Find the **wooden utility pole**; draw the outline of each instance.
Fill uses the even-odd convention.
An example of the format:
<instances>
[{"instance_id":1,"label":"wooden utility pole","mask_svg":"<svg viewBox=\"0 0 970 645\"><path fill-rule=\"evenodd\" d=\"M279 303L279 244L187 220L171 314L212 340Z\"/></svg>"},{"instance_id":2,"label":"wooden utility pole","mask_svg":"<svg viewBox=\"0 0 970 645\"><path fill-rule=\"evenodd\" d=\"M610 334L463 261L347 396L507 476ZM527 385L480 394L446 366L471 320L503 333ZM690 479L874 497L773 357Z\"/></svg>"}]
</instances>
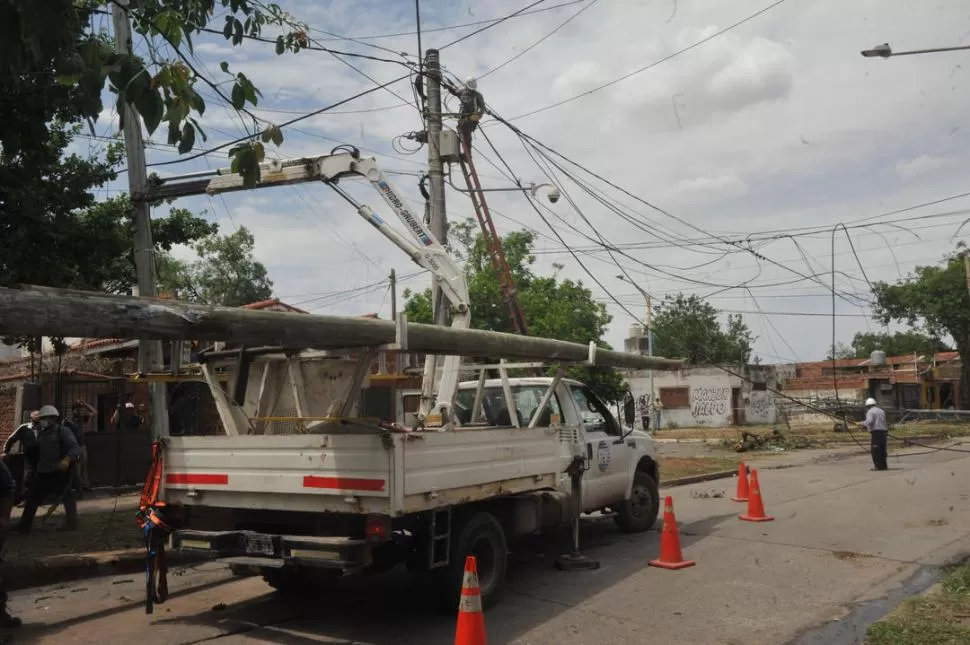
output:
<instances>
[{"instance_id":1,"label":"wooden utility pole","mask_svg":"<svg viewBox=\"0 0 970 645\"><path fill-rule=\"evenodd\" d=\"M278 346L284 338L287 347L319 349L380 348L398 342L395 322L374 319L246 310L173 301L41 287L26 286L22 288L0 287L0 334L17 336L35 333L51 336L78 336L92 338L151 338L161 340L183 340L218 341L230 339L244 347ZM406 351L441 355L486 356L557 362L587 362L592 354L592 364L615 368L675 370L684 366L682 361L601 349L578 343L513 334L409 323L406 330Z\"/></svg>"},{"instance_id":2,"label":"wooden utility pole","mask_svg":"<svg viewBox=\"0 0 970 645\"><path fill-rule=\"evenodd\" d=\"M390 285L391 307L391 319L396 321L397 317L397 286L396 273L394 269L391 269L389 279Z\"/></svg>"},{"instance_id":3,"label":"wooden utility pole","mask_svg":"<svg viewBox=\"0 0 970 645\"><path fill-rule=\"evenodd\" d=\"M134 231L133 250L139 295L153 298L156 294L154 252L152 236L150 206L146 197L147 173L144 144L139 116L126 101L122 101L122 121L125 144L130 198L132 203ZM152 437L156 439L167 434L168 423L166 387L164 383L149 383L149 390L151 401ZM116 51L121 54L132 54L132 46L130 22L126 10L129 0L116 0L112 6ZM138 360L138 372L148 373L161 368L163 361L161 343L154 340L139 339Z\"/></svg>"}]
</instances>

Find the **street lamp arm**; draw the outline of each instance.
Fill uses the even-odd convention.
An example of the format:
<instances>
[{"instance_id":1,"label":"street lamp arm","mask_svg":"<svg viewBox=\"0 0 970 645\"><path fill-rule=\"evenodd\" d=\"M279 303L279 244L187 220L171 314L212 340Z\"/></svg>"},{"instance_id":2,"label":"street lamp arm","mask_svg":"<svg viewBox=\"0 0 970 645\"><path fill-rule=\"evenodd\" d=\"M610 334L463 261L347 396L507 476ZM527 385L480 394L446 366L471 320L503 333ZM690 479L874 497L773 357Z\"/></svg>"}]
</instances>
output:
<instances>
[{"instance_id":1,"label":"street lamp arm","mask_svg":"<svg viewBox=\"0 0 970 645\"><path fill-rule=\"evenodd\" d=\"M894 52L888 43L884 43L875 47L860 52L863 57L876 57L887 58L897 56L915 55L920 54L950 52L964 50L970 50L970 45L923 49L898 52Z\"/></svg>"}]
</instances>

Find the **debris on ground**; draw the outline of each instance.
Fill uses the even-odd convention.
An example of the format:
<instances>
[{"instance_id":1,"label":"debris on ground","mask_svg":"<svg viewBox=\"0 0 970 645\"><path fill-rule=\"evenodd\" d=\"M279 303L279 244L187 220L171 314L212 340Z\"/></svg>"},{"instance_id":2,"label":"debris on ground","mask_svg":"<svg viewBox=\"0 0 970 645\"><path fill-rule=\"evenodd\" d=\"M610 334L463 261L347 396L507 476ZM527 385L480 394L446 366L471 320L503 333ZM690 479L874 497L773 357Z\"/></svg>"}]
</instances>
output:
<instances>
[{"instance_id":1,"label":"debris on ground","mask_svg":"<svg viewBox=\"0 0 970 645\"><path fill-rule=\"evenodd\" d=\"M707 490L691 490L691 497L697 499L701 499L724 498L726 494L724 490L716 490L711 489Z\"/></svg>"},{"instance_id":2,"label":"debris on ground","mask_svg":"<svg viewBox=\"0 0 970 645\"><path fill-rule=\"evenodd\" d=\"M818 447L824 445L821 441L805 436L786 433L775 428L769 433L762 434L739 430L737 439L724 439L721 444L738 452L757 451L772 451L777 452Z\"/></svg>"}]
</instances>

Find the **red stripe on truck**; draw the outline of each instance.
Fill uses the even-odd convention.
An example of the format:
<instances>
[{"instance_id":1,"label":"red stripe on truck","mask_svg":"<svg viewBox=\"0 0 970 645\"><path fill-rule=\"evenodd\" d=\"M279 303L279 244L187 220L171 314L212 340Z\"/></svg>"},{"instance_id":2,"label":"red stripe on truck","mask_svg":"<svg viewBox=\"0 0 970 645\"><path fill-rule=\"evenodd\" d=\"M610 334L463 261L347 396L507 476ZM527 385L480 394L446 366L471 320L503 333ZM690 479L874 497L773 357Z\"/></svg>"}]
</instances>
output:
<instances>
[{"instance_id":1,"label":"red stripe on truck","mask_svg":"<svg viewBox=\"0 0 970 645\"><path fill-rule=\"evenodd\" d=\"M304 477L303 486L306 488L316 488L340 490L351 490L377 492L384 491L386 484L384 480L376 479L351 478L343 477L330 477L309 475Z\"/></svg>"},{"instance_id":2,"label":"red stripe on truck","mask_svg":"<svg viewBox=\"0 0 970 645\"><path fill-rule=\"evenodd\" d=\"M228 474L189 473L169 473L166 478L166 484L197 485L228 485L229 479Z\"/></svg>"}]
</instances>

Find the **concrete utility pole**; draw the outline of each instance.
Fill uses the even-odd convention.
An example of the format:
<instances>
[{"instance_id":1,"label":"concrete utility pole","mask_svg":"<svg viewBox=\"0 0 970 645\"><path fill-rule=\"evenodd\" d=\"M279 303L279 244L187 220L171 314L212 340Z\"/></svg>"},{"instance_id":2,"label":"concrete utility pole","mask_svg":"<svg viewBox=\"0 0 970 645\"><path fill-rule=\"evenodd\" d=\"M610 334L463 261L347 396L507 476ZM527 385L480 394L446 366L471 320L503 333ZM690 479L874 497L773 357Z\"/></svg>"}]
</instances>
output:
<instances>
[{"instance_id":1,"label":"concrete utility pole","mask_svg":"<svg viewBox=\"0 0 970 645\"><path fill-rule=\"evenodd\" d=\"M652 298L651 294L632 281L627 279L625 275L618 275L617 278L632 285L645 299L646 315L645 320L648 346L647 350L649 359L653 357L653 319ZM649 385L651 402L655 399L654 384L654 376L653 369L649 369Z\"/></svg>"},{"instance_id":2,"label":"concrete utility pole","mask_svg":"<svg viewBox=\"0 0 970 645\"><path fill-rule=\"evenodd\" d=\"M438 49L428 49L426 53L425 66L426 109L425 122L427 136L430 203L430 228L432 233L443 245L447 245L447 235L448 229L445 206L445 185L443 164L440 154L440 138L442 130L441 74L439 54ZM448 324L448 311L439 289L433 289L433 298L436 324L443 325Z\"/></svg>"},{"instance_id":3,"label":"concrete utility pole","mask_svg":"<svg viewBox=\"0 0 970 645\"><path fill-rule=\"evenodd\" d=\"M283 337L288 347L316 349L344 349L352 347L380 347L397 342L397 326L391 321L361 318L246 310L169 301L45 287L25 286L17 289L0 287L0 334L17 336L33 333L51 336L80 336L92 338L137 338L146 336L160 340L196 339L202 341L232 340L244 346L255 347L277 346ZM531 360L579 362L618 368L676 370L683 366L683 361L648 357L553 339L523 336L515 334L407 323L407 351L442 355L487 356Z\"/></svg>"},{"instance_id":4,"label":"concrete utility pole","mask_svg":"<svg viewBox=\"0 0 970 645\"><path fill-rule=\"evenodd\" d=\"M393 268L390 272L389 280L390 284L391 308L391 319L396 321L397 317L397 286L396 273Z\"/></svg>"},{"instance_id":5,"label":"concrete utility pole","mask_svg":"<svg viewBox=\"0 0 970 645\"><path fill-rule=\"evenodd\" d=\"M141 296L156 297L154 250L152 237L150 207L146 198L147 174L144 143L141 128L141 119L127 102L123 102L123 130L125 143L130 197L133 208L134 238L133 242L138 291ZM154 439L167 435L168 417L166 387L164 383L149 383L149 390L151 401L151 430ZM112 7L116 51L121 54L132 54L131 30L126 8L129 0L117 0ZM138 372L148 373L160 368L163 361L161 343L154 340L140 339L139 343L138 360Z\"/></svg>"}]
</instances>

